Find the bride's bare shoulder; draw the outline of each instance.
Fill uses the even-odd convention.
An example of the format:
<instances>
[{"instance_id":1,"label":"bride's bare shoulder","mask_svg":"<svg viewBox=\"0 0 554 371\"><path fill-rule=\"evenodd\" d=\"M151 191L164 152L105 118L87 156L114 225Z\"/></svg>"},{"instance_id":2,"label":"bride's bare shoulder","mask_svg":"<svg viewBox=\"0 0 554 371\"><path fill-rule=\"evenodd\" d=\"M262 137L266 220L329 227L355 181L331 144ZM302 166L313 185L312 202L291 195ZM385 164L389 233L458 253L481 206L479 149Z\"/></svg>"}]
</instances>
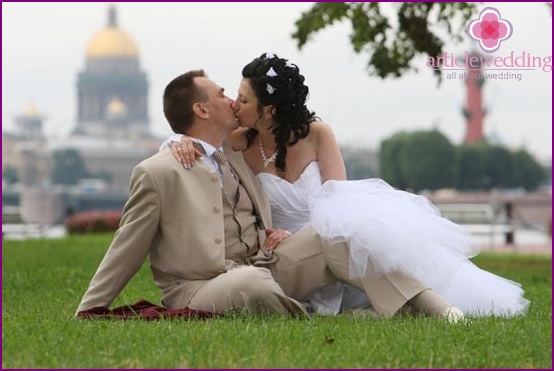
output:
<instances>
[{"instance_id":1,"label":"bride's bare shoulder","mask_svg":"<svg viewBox=\"0 0 554 371\"><path fill-rule=\"evenodd\" d=\"M309 137L312 142L317 145L318 143L325 142L329 140L334 140L334 134L330 126L326 123L322 121L315 121L310 124L310 132Z\"/></svg>"}]
</instances>

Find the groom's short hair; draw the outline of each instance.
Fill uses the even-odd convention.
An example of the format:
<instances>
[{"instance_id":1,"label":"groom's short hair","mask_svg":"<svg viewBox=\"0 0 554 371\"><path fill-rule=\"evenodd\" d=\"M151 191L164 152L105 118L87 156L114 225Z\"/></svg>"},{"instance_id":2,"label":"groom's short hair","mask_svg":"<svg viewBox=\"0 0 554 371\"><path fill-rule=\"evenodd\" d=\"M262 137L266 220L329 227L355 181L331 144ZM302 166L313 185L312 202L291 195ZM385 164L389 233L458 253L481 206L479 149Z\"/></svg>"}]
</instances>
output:
<instances>
[{"instance_id":1,"label":"groom's short hair","mask_svg":"<svg viewBox=\"0 0 554 371\"><path fill-rule=\"evenodd\" d=\"M163 98L163 108L164 114L172 129L176 133L185 134L185 132L192 124L194 119L193 104L199 102L206 102L208 99L208 94L194 83L194 78L199 77L207 77L203 69L189 71L173 79L165 88Z\"/></svg>"}]
</instances>

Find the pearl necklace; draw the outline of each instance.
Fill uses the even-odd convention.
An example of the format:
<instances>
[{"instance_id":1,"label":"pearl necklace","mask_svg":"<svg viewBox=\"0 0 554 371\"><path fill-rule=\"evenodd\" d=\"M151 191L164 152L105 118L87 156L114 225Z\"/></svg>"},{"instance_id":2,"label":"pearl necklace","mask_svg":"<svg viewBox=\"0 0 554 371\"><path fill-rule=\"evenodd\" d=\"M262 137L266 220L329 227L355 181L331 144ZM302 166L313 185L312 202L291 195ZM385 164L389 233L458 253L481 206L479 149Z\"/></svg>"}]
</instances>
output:
<instances>
[{"instance_id":1,"label":"pearl necklace","mask_svg":"<svg viewBox=\"0 0 554 371\"><path fill-rule=\"evenodd\" d=\"M276 150L274 154L271 157L267 158L263 145L262 140L260 135L259 137L260 153L263 160L263 164L265 169L268 165L276 160L276 156L278 155L278 151Z\"/></svg>"}]
</instances>

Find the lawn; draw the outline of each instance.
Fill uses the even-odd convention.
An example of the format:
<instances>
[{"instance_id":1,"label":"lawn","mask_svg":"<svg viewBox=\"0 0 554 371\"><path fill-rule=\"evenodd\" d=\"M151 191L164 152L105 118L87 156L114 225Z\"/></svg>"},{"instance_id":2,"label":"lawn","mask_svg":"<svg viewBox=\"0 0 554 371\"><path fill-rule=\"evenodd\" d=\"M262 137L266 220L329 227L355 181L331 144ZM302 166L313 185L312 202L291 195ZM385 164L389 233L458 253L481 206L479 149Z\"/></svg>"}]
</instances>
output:
<instances>
[{"instance_id":1,"label":"lawn","mask_svg":"<svg viewBox=\"0 0 554 371\"><path fill-rule=\"evenodd\" d=\"M76 307L111 239L111 234L83 236L72 236L62 239L23 241L3 241L2 272L2 368L548 368L552 367L552 290L551 257L483 254L473 260L478 266L522 283L531 304L527 315L516 318L489 318L473 319L469 323L454 325L428 318L401 317L384 320L376 320L366 316L315 317L310 320L268 316L256 318L240 315L207 320L164 320L156 321L82 320L73 318ZM144 266L113 305L135 302L140 297L159 304L159 291L152 283L148 265Z\"/></svg>"}]
</instances>

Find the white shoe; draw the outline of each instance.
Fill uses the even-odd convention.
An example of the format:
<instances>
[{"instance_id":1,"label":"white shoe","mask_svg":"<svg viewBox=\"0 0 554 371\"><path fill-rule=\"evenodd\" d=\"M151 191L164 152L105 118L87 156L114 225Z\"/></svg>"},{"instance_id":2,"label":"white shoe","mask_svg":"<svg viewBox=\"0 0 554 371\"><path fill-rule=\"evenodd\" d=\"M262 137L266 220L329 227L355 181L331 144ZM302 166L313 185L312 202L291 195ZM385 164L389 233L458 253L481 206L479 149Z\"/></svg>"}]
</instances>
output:
<instances>
[{"instance_id":1,"label":"white shoe","mask_svg":"<svg viewBox=\"0 0 554 371\"><path fill-rule=\"evenodd\" d=\"M457 323L460 321L465 319L465 316L463 312L458 308L454 306L450 306L452 307L447 308L443 314L444 318L450 323Z\"/></svg>"}]
</instances>

